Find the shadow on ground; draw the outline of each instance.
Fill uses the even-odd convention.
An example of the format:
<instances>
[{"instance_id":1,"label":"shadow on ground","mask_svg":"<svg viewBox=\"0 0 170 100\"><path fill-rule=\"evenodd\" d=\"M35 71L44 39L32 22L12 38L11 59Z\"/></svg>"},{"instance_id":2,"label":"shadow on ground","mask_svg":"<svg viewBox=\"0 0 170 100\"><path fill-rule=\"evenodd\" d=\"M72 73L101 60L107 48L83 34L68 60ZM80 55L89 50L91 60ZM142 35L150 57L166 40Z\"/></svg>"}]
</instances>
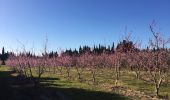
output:
<instances>
[{"instance_id":1,"label":"shadow on ground","mask_svg":"<svg viewBox=\"0 0 170 100\"><path fill-rule=\"evenodd\" d=\"M34 86L28 84L28 82L20 79L20 78L12 76L12 72L10 71L0 71L0 100L121 100L128 99L124 97L117 94L108 93L96 91L91 91L82 89L72 88L60 88L61 86L54 84L57 86L50 87L48 86L52 85L54 80L60 80L56 78L42 78L41 81L44 81L48 83L49 84L40 84L40 87L32 87Z\"/></svg>"}]
</instances>

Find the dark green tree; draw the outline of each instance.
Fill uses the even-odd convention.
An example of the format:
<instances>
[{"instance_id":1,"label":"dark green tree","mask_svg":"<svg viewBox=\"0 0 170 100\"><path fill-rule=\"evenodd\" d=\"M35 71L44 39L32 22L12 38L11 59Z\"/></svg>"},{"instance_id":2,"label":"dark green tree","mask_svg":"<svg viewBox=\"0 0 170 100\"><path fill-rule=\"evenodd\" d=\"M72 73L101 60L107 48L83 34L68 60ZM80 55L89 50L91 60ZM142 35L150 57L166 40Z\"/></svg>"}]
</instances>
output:
<instances>
[{"instance_id":1,"label":"dark green tree","mask_svg":"<svg viewBox=\"0 0 170 100\"><path fill-rule=\"evenodd\" d=\"M2 51L1 59L2 61L2 65L5 65L6 55L5 54L5 50L3 46Z\"/></svg>"},{"instance_id":2,"label":"dark green tree","mask_svg":"<svg viewBox=\"0 0 170 100\"><path fill-rule=\"evenodd\" d=\"M114 41L111 48L111 52L114 53L114 49L115 49L114 45Z\"/></svg>"}]
</instances>

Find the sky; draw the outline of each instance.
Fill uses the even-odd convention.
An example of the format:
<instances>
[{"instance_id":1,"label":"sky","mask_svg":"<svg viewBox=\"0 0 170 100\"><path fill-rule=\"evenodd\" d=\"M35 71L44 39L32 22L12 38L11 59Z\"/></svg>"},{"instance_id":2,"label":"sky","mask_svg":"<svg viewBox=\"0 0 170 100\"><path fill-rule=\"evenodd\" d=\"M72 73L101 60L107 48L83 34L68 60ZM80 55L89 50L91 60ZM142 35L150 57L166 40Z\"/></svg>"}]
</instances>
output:
<instances>
[{"instance_id":1,"label":"sky","mask_svg":"<svg viewBox=\"0 0 170 100\"><path fill-rule=\"evenodd\" d=\"M26 49L38 53L42 52L46 37L48 38L48 42L47 46L49 51L63 50L67 48L77 48L81 45L87 45L91 46L101 44L106 45L110 45L114 42L117 43L123 39L128 33L132 33L131 40L141 42L143 47L147 47L149 38L152 38L152 35L149 29L149 25L155 20L156 24L155 30L163 33L163 35L166 39L170 34L170 0L0 0L0 49L4 46L6 50L15 52L22 51L24 45Z\"/></svg>"}]
</instances>

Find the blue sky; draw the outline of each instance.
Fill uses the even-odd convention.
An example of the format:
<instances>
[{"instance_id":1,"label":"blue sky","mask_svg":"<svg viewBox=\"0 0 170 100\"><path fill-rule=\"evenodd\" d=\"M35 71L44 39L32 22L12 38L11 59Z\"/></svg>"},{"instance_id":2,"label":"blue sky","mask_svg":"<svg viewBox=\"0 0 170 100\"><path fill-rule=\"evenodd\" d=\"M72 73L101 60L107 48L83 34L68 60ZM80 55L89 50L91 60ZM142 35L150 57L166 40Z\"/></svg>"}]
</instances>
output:
<instances>
[{"instance_id":1,"label":"blue sky","mask_svg":"<svg viewBox=\"0 0 170 100\"><path fill-rule=\"evenodd\" d=\"M49 51L54 50L58 50L68 48L77 48L81 45L90 45L99 44L99 43L108 45L114 42L116 43L121 40L124 34L131 32L132 34L132 40L142 42L143 48L148 44L148 40L151 36L149 29L149 25L154 19L157 24L157 30L163 33L165 37L170 36L170 0L0 0L0 49L3 45L7 49L5 50L14 51L21 50L22 46L21 43L25 45L26 49L29 50L33 49L36 52L41 52L42 50L46 34L48 38L48 45Z\"/></svg>"}]
</instances>

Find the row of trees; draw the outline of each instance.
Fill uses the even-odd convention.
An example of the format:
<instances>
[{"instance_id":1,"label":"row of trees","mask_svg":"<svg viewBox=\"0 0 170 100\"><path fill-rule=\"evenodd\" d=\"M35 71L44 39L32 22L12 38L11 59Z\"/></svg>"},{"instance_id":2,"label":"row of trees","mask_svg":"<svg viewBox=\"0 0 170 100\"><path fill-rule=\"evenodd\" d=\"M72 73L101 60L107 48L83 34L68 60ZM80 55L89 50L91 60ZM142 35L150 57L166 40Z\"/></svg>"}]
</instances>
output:
<instances>
[{"instance_id":1,"label":"row of trees","mask_svg":"<svg viewBox=\"0 0 170 100\"><path fill-rule=\"evenodd\" d=\"M110 45L106 46L100 44L97 46L98 45L94 45L92 49L90 46L85 46L87 45L83 46L80 46L78 50L74 49L76 50L68 49L70 50L66 49L63 53L62 51L62 54L67 54L72 56L73 55L78 55L79 54L80 55L88 52L89 53L98 54L96 55L103 53L103 52L107 53L111 53L109 54L114 53L114 41L111 47Z\"/></svg>"},{"instance_id":2,"label":"row of trees","mask_svg":"<svg viewBox=\"0 0 170 100\"><path fill-rule=\"evenodd\" d=\"M42 74L43 74L48 71L53 71L54 73L59 72L61 73L59 74L64 74L63 71L63 67L66 71L66 75L69 80L71 76L70 71L72 68L76 68L77 77L81 82L82 80L82 72L86 70L90 71L91 74L93 79L93 82L95 85L96 81L96 77L98 73L98 69L102 68L106 68L114 71L114 73L112 73L112 76L116 75L115 80L115 85L117 85L120 79L121 75L121 71L126 70L130 70L133 72L135 72L134 77L138 79L141 79L142 72L148 73L147 74L151 82L155 83L155 92L158 96L161 84L165 81L168 76L170 69L170 51L161 50L155 52L151 51L143 52L130 52L124 53L116 52L113 54L102 53L101 55L97 55L86 53L82 55L76 56L64 55L50 58L45 56L41 57L30 57L23 54L24 55L19 55L16 57L10 57L7 62L8 66L12 66L10 67L19 73L20 73L20 75L31 78L34 82L36 86L37 84L41 78ZM38 80L34 80L33 71L37 72Z\"/></svg>"},{"instance_id":3,"label":"row of trees","mask_svg":"<svg viewBox=\"0 0 170 100\"><path fill-rule=\"evenodd\" d=\"M85 47L82 50L76 51L76 54L69 53L71 52L69 51L65 52L60 55L56 54L58 53L52 53L58 55L56 56L49 56L46 50L46 46L45 46L43 55L40 57L27 55L26 53L22 53L18 55L14 56L10 56L10 57L7 62L7 65L22 75L31 79L35 85L37 85L43 74L48 71L52 71L56 74L56 70L62 74L63 74L63 67L66 71L66 75L69 80L71 75L70 73L72 68L75 68L76 70L77 75L77 79L82 80L82 74L84 70L86 70L90 71L93 81L93 83L96 83L96 77L98 73L98 69L105 68L115 71L112 74L112 76L115 76L115 85L119 85L118 84L120 80L122 70L123 71L130 70L131 72L135 72L134 76L138 79L142 79L142 73L146 73L147 77L149 78L149 82L153 83L155 87L155 92L158 97L159 93L159 90L162 84L167 78L169 74L170 70L170 50L166 49L165 50L165 45L169 43L170 43L170 39L166 40L162 38L160 34L154 31L154 28L151 24L150 29L153 35L153 39L151 40L150 41L148 48L143 50L139 49L139 45L135 44L131 41L127 39L119 43L116 49L111 49L115 52L113 53L108 53L107 50L103 49L104 50L100 53L92 53L91 50L96 51L94 50L99 50L97 49ZM35 82L35 79L33 75L33 70L37 73L38 78Z\"/></svg>"},{"instance_id":4,"label":"row of trees","mask_svg":"<svg viewBox=\"0 0 170 100\"><path fill-rule=\"evenodd\" d=\"M78 51L77 49L72 50L71 48L61 52L61 55L65 55L76 56L81 55L87 53L98 55L103 54L101 53L113 54L115 52L114 41L111 47L110 45L106 46L99 44L98 46L96 45L94 45L92 49L91 47L86 45L84 46L80 46ZM121 41L123 42L118 43L117 48L116 46L116 50L118 50L122 52L126 52L132 50L132 49L138 51L136 50L140 50L136 48L135 47L132 41L126 40ZM17 55L13 52L7 52L9 51L5 52L4 46L2 49L2 54L0 54L0 57L2 61L2 65L5 65L5 61L7 60L9 56L15 56ZM53 56L57 57L59 55L57 51L52 51L46 54L50 57L49 58L55 57ZM25 55L31 57L37 57L36 55L30 52L25 52ZM22 55L22 53L18 54L21 55Z\"/></svg>"},{"instance_id":5,"label":"row of trees","mask_svg":"<svg viewBox=\"0 0 170 100\"><path fill-rule=\"evenodd\" d=\"M112 54L115 52L115 48L114 41L111 47L110 45L106 46L100 44L97 46L98 45L94 45L92 48L89 46L84 45L86 46L81 46L80 45L79 50L75 49L74 50L70 49L69 50L67 49L63 52L62 53L62 54L66 54L71 56L75 55L79 55L87 53L87 52L91 54L99 55L103 53ZM117 45L116 50L118 50L122 52L127 52L131 50L136 50L134 51L140 50L133 45L135 45L131 40L130 42L127 38L126 40L124 40Z\"/></svg>"}]
</instances>

